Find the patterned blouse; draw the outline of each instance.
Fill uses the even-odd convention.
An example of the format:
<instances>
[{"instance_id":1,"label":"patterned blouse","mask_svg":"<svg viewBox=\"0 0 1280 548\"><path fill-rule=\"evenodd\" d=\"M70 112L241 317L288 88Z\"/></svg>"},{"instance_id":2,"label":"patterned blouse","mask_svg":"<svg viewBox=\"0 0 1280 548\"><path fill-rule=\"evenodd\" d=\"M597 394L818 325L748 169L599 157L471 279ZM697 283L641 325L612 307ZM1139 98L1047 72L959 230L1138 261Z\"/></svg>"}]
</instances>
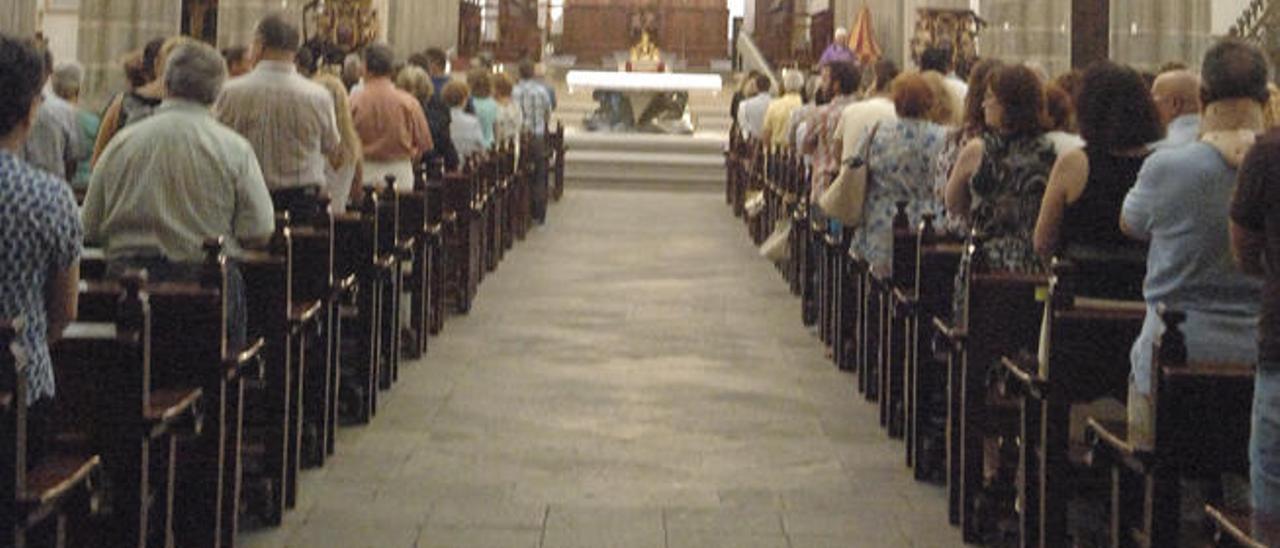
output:
<instances>
[{"instance_id":1,"label":"patterned blouse","mask_svg":"<svg viewBox=\"0 0 1280 548\"><path fill-rule=\"evenodd\" d=\"M1043 270L1043 260L1034 252L1033 235L1050 172L1058 156L1052 143L1041 135L1023 136L1004 136L988 134L983 137L984 153L980 167L971 180L970 189L972 199L970 211L971 226L983 237L983 265L988 269L1026 272L1037 272Z\"/></svg>"},{"instance_id":2,"label":"patterned blouse","mask_svg":"<svg viewBox=\"0 0 1280 548\"><path fill-rule=\"evenodd\" d=\"M45 291L51 273L69 268L80 256L83 230L77 207L69 185L22 161L9 152L0 150L0 317L20 321L17 344L27 356L28 404L55 395L55 382L47 340L47 319Z\"/></svg>"},{"instance_id":3,"label":"patterned blouse","mask_svg":"<svg viewBox=\"0 0 1280 548\"><path fill-rule=\"evenodd\" d=\"M896 210L896 202L903 201L908 202L907 213L912 226L918 225L927 213L941 215L944 209L934 190L935 159L941 151L946 135L945 128L924 120L912 119L901 119L881 124L875 129L870 146L868 165L869 172L863 223L856 233L852 242L853 250L866 259L876 269L891 273L892 261L892 223ZM856 150L862 150L864 144L859 143Z\"/></svg>"}]
</instances>

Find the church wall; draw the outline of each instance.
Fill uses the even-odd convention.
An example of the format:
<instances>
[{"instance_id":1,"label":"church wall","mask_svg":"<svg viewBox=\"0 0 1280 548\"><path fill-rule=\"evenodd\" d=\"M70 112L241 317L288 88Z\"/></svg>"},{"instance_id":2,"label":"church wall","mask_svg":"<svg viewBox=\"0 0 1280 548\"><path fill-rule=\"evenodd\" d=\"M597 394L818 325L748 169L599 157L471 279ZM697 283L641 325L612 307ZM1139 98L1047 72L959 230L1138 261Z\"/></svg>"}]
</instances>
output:
<instances>
[{"instance_id":1,"label":"church wall","mask_svg":"<svg viewBox=\"0 0 1280 548\"><path fill-rule=\"evenodd\" d=\"M79 15L77 11L52 11L44 10L40 17L40 29L49 42L50 48L56 63L79 60L77 50L79 23Z\"/></svg>"},{"instance_id":2,"label":"church wall","mask_svg":"<svg viewBox=\"0 0 1280 548\"><path fill-rule=\"evenodd\" d=\"M21 1L5 0L0 2L0 31L13 35L26 36L32 35L36 29L36 0Z\"/></svg>"},{"instance_id":3,"label":"church wall","mask_svg":"<svg viewBox=\"0 0 1280 548\"><path fill-rule=\"evenodd\" d=\"M77 56L85 68L85 81L81 98L92 108L100 107L114 92L124 89L123 58L129 51L140 48L152 38L179 34L181 27L181 0L135 0L124 2L116 0L81 0L78 29Z\"/></svg>"},{"instance_id":4,"label":"church wall","mask_svg":"<svg viewBox=\"0 0 1280 548\"><path fill-rule=\"evenodd\" d=\"M458 0L390 0L388 39L399 55L406 56L410 53L424 50L430 47L437 47L447 50L457 45L460 10Z\"/></svg>"},{"instance_id":5,"label":"church wall","mask_svg":"<svg viewBox=\"0 0 1280 548\"><path fill-rule=\"evenodd\" d=\"M1132 65L1140 69L1152 70L1169 61L1181 61L1191 65L1197 65L1199 60L1215 39L1211 36L1212 14L1211 0L1162 0L1116 1L1111 1L1111 57L1118 62Z\"/></svg>"}]
</instances>

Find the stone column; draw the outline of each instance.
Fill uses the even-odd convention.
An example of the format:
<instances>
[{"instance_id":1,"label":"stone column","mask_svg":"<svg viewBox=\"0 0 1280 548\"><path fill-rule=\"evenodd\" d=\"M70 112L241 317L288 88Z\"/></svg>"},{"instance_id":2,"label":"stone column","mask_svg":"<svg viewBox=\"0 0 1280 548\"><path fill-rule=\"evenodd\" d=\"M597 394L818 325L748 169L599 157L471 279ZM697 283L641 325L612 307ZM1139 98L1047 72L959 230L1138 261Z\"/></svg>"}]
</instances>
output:
<instances>
[{"instance_id":1,"label":"stone column","mask_svg":"<svg viewBox=\"0 0 1280 548\"><path fill-rule=\"evenodd\" d=\"M980 15L990 24L980 36L980 56L1032 63L1043 68L1051 76L1070 70L1071 41L1070 26L1070 0L982 0Z\"/></svg>"},{"instance_id":2,"label":"stone column","mask_svg":"<svg viewBox=\"0 0 1280 548\"><path fill-rule=\"evenodd\" d=\"M291 2L278 0L220 0L218 7L217 36L217 45L221 48L232 46L249 46L252 42L255 29L258 22L265 15L275 12L283 12L302 29L302 9L304 2L296 0Z\"/></svg>"},{"instance_id":3,"label":"stone column","mask_svg":"<svg viewBox=\"0 0 1280 548\"><path fill-rule=\"evenodd\" d=\"M141 48L153 38L178 35L181 28L181 0L81 0L77 50L77 57L85 68L85 80L82 97L92 106L100 105L113 94L123 89L125 84L122 62L128 52Z\"/></svg>"},{"instance_id":4,"label":"stone column","mask_svg":"<svg viewBox=\"0 0 1280 548\"><path fill-rule=\"evenodd\" d=\"M29 37L34 35L36 28L37 4L38 0L8 0L0 3L0 32L19 37Z\"/></svg>"},{"instance_id":5,"label":"stone column","mask_svg":"<svg viewBox=\"0 0 1280 548\"><path fill-rule=\"evenodd\" d=\"M1118 62L1131 65L1141 70L1153 70L1170 61L1178 61L1197 67L1203 54L1215 40L1211 35L1213 20L1211 0L1127 0L1111 2L1111 58Z\"/></svg>"},{"instance_id":6,"label":"stone column","mask_svg":"<svg viewBox=\"0 0 1280 548\"><path fill-rule=\"evenodd\" d=\"M460 0L390 0L388 26L388 40L399 56L406 56L415 52L420 52L430 47L437 47L446 51L457 46L460 11Z\"/></svg>"}]
</instances>

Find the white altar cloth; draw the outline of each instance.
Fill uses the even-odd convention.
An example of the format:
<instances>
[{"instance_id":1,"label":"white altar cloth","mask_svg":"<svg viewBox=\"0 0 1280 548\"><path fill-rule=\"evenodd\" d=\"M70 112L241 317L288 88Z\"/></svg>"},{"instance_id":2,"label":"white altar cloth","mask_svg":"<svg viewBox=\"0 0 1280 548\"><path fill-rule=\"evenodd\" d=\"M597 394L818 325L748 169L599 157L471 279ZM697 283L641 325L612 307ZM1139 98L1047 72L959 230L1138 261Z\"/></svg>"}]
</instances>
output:
<instances>
[{"instance_id":1,"label":"white altar cloth","mask_svg":"<svg viewBox=\"0 0 1280 548\"><path fill-rule=\"evenodd\" d=\"M723 83L720 75L715 74L600 71L572 70L566 74L566 83L571 93L581 89L599 89L619 91L709 91L717 93L723 89Z\"/></svg>"}]
</instances>

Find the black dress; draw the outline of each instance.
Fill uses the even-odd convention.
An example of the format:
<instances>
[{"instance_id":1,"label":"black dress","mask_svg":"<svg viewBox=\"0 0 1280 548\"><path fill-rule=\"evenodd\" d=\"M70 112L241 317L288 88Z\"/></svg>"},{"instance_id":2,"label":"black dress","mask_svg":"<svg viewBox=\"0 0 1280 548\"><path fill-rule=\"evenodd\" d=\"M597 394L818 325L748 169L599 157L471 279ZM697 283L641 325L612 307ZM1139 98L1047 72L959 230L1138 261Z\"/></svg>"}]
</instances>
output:
<instances>
[{"instance_id":1,"label":"black dress","mask_svg":"<svg viewBox=\"0 0 1280 548\"><path fill-rule=\"evenodd\" d=\"M456 171L459 166L459 157L450 136L451 117L448 106L437 96L433 95L431 99L421 104L427 120L434 147L424 155L423 161L428 165L436 158L442 158L446 171Z\"/></svg>"},{"instance_id":2,"label":"black dress","mask_svg":"<svg viewBox=\"0 0 1280 548\"><path fill-rule=\"evenodd\" d=\"M1062 243L1060 255L1075 264L1077 285L1075 291L1079 295L1113 299L1142 300L1142 283L1146 270L1146 244L1129 238L1120 231L1119 222L1124 200L1134 183L1147 156L1119 156L1087 146L1084 150L1088 158L1089 173L1085 189L1075 202L1066 207L1061 228Z\"/></svg>"}]
</instances>

